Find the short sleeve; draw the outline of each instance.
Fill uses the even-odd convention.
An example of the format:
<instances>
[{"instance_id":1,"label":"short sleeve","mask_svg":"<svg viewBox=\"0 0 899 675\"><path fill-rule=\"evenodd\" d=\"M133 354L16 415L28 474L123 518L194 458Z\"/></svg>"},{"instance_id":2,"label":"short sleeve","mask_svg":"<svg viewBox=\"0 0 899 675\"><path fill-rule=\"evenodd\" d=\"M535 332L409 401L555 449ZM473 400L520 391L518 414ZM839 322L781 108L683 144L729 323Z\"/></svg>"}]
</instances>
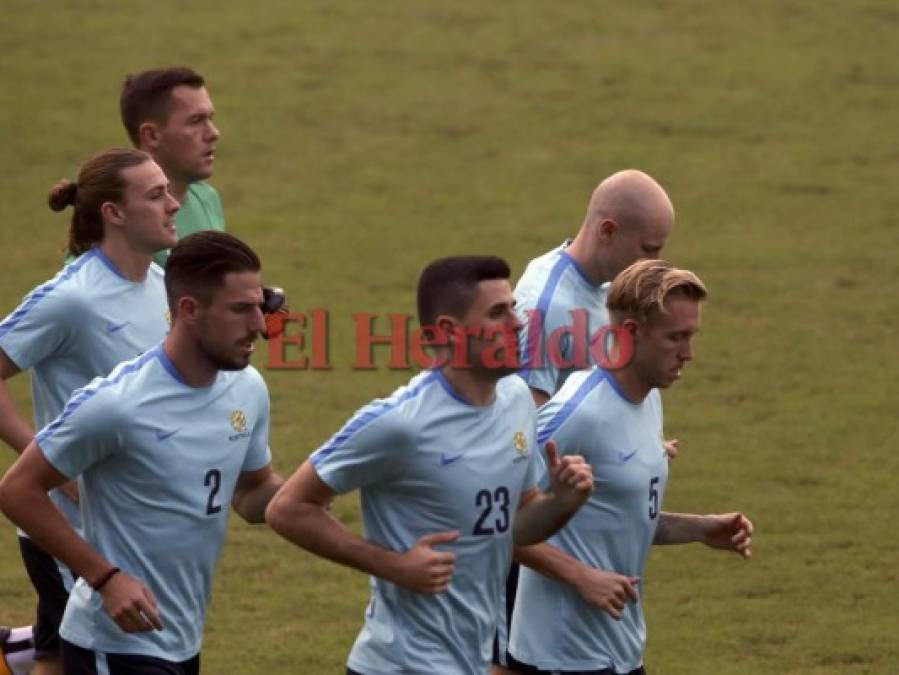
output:
<instances>
[{"instance_id":1,"label":"short sleeve","mask_svg":"<svg viewBox=\"0 0 899 675\"><path fill-rule=\"evenodd\" d=\"M115 414L116 408L115 395L105 378L97 378L84 388L77 390L56 419L38 432L35 439L46 459L60 472L69 477L77 476L115 451L118 437Z\"/></svg>"},{"instance_id":2,"label":"short sleeve","mask_svg":"<svg viewBox=\"0 0 899 675\"><path fill-rule=\"evenodd\" d=\"M579 371L568 379L560 392L538 410L537 423L537 437L542 455L545 451L545 446L551 439L555 443L559 456L574 454L584 455L589 463L590 458L584 446L584 439L592 437L593 431L590 427L590 416L578 412L583 410L583 402L595 388L602 378L602 372L595 369L591 371Z\"/></svg>"},{"instance_id":3,"label":"short sleeve","mask_svg":"<svg viewBox=\"0 0 899 675\"><path fill-rule=\"evenodd\" d=\"M548 341L545 321L546 317L537 309L529 309L520 311L520 319L526 324L519 334L519 351L522 361L522 369L518 372L530 388L542 391L548 396L552 396L555 392L558 375L558 369L555 365L556 360L548 357L547 348Z\"/></svg>"},{"instance_id":4,"label":"short sleeve","mask_svg":"<svg viewBox=\"0 0 899 675\"><path fill-rule=\"evenodd\" d=\"M248 449L241 470L246 471L253 471L266 467L271 461L271 453L269 443L270 415L270 399L267 387L260 376L258 382L259 395L258 416L251 435Z\"/></svg>"},{"instance_id":5,"label":"short sleeve","mask_svg":"<svg viewBox=\"0 0 899 675\"><path fill-rule=\"evenodd\" d=\"M0 325L0 348L20 370L26 370L63 349L70 343L75 329L74 320L79 314L78 307L74 305L74 299L54 285L55 279L35 289L27 295L17 309L5 318Z\"/></svg>"},{"instance_id":6,"label":"short sleeve","mask_svg":"<svg viewBox=\"0 0 899 675\"><path fill-rule=\"evenodd\" d=\"M363 408L352 418L326 443L313 454L310 459L320 478L337 493L343 493L385 480L401 465L404 453L411 447L413 434L410 425L404 418L401 410L384 403L375 403Z\"/></svg>"},{"instance_id":7,"label":"short sleeve","mask_svg":"<svg viewBox=\"0 0 899 675\"><path fill-rule=\"evenodd\" d=\"M536 442L537 435L536 430L536 417L535 415L531 438L534 439L534 447L533 451L529 453L529 460L522 487L522 493L534 487L540 487L548 483L548 475L545 462L543 456L543 449Z\"/></svg>"}]
</instances>

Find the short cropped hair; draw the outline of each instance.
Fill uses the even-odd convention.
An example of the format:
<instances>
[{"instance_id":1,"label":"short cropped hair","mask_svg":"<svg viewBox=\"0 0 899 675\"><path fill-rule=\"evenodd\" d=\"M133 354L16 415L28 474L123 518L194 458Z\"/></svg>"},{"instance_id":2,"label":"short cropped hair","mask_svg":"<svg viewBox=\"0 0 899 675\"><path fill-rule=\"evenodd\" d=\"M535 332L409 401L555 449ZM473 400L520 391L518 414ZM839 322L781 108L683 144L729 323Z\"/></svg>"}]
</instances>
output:
<instances>
[{"instance_id":1,"label":"short cropped hair","mask_svg":"<svg viewBox=\"0 0 899 675\"><path fill-rule=\"evenodd\" d=\"M485 280L508 279L511 273L509 266L504 259L494 256L453 256L435 260L426 267L419 277L417 295L418 318L421 326L432 326L439 315L446 314L461 318L468 310L476 297L478 283Z\"/></svg>"},{"instance_id":2,"label":"short cropped hair","mask_svg":"<svg viewBox=\"0 0 899 675\"><path fill-rule=\"evenodd\" d=\"M261 268L260 260L253 250L243 242L232 235L222 231L206 230L186 236L173 247L167 262L164 280L171 317L176 317L177 303L180 298L187 295L197 298L202 304L207 305L211 302L213 292L224 284L224 278L228 273L241 272L258 272Z\"/></svg>"},{"instance_id":3,"label":"short cropped hair","mask_svg":"<svg viewBox=\"0 0 899 675\"><path fill-rule=\"evenodd\" d=\"M140 143L140 125L150 120L161 125L166 124L171 108L171 91L178 86L187 86L198 89L205 85L204 79L198 72L186 67L171 67L147 70L137 74L126 76L120 99L120 109L122 121L133 144L138 147Z\"/></svg>"},{"instance_id":4,"label":"short cropped hair","mask_svg":"<svg viewBox=\"0 0 899 675\"><path fill-rule=\"evenodd\" d=\"M613 281L607 300L607 307L611 315L616 318L633 317L645 323L655 312L666 313L664 303L668 297L675 295L699 301L706 299L709 293L702 281L691 271L676 268L666 261L655 259L637 261L618 274Z\"/></svg>"}]
</instances>

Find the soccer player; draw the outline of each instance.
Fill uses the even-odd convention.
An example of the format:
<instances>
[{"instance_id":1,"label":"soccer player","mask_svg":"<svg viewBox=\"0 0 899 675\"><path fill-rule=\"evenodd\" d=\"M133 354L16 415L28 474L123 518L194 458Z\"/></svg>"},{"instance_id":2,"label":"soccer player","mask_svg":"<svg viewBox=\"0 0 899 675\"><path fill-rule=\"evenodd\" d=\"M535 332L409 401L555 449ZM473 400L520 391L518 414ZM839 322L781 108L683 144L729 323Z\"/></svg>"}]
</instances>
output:
<instances>
[{"instance_id":1,"label":"soccer player","mask_svg":"<svg viewBox=\"0 0 899 675\"><path fill-rule=\"evenodd\" d=\"M212 176L216 145L221 135L213 121L215 111L203 77L185 66L149 70L126 77L120 99L121 119L134 146L149 153L168 176L172 193L182 206L176 220L177 236L181 238L201 230L225 230L225 223L221 201L216 189L205 181ZM156 261L164 267L169 251L163 251L156 256Z\"/></svg>"},{"instance_id":2,"label":"soccer player","mask_svg":"<svg viewBox=\"0 0 899 675\"><path fill-rule=\"evenodd\" d=\"M595 364L594 353L602 353L600 331L610 323L605 303L612 281L619 272L638 259L659 257L674 225L675 212L667 193L652 177L638 170L624 170L611 175L598 185L591 196L583 224L575 237L530 262L515 288L516 310L526 325L520 336L522 367L520 374L528 384L537 405L541 406L558 391L571 373ZM499 625L494 672L498 675L505 673L507 634L515 601L519 562L527 564L527 551L519 551L509 576L503 613L506 620ZM629 583L622 575L597 574L585 588L588 593L606 593ZM677 455L678 442L674 439L665 443L670 457Z\"/></svg>"},{"instance_id":3,"label":"soccer player","mask_svg":"<svg viewBox=\"0 0 899 675\"><path fill-rule=\"evenodd\" d=\"M71 593L60 630L65 673L191 674L199 672L199 653L212 576L225 535L230 504L248 522L262 522L266 505L282 481L270 468L268 390L258 371L248 366L255 338L264 330L259 259L252 250L232 236L221 232L199 232L182 240L173 248L164 279L173 323L165 340L139 357L118 365L110 374L75 392L60 416L42 429L0 483L0 505L7 516L80 577ZM81 476L84 537L80 537L47 498L46 492L74 476Z\"/></svg>"},{"instance_id":4,"label":"soccer player","mask_svg":"<svg viewBox=\"0 0 899 675\"><path fill-rule=\"evenodd\" d=\"M573 374L558 393L538 413L538 445L553 440L562 454L581 452L596 469L596 489L585 506L550 542L567 557L548 556L540 572L522 567L508 650L518 663L511 664L518 673L574 673L594 675L641 675L646 636L641 597L645 566L651 545L701 542L713 548L731 550L749 559L753 525L743 514L701 515L668 513L662 510L669 466L662 443L662 405L658 389L672 386L693 356L693 339L700 327L701 305L707 290L696 275L659 260L643 260L627 268L614 280L606 303L613 323L632 337L634 352L628 364L611 372L598 367ZM578 588L583 569L612 570L629 578L631 586L601 607L586 600Z\"/></svg>"},{"instance_id":5,"label":"soccer player","mask_svg":"<svg viewBox=\"0 0 899 675\"><path fill-rule=\"evenodd\" d=\"M77 260L27 295L19 307L0 323L0 439L20 454L34 437L33 428L17 410L5 380L30 368L35 427L40 428L51 422L62 410L72 391L87 384L94 377L107 374L120 361L132 359L160 341L168 328L162 269L152 263L153 254L175 244L174 218L179 206L168 190L168 179L148 154L132 149L110 149L90 157L81 167L77 182L61 181L49 192L49 206L57 212L72 206L68 250ZM38 595L37 619L34 629L37 662L34 674L60 673L58 629L73 580L70 572L21 532L19 542L26 568ZM50 498L74 527L80 528L81 520L73 485L67 485L68 496L55 489Z\"/></svg>"},{"instance_id":6,"label":"soccer player","mask_svg":"<svg viewBox=\"0 0 899 675\"><path fill-rule=\"evenodd\" d=\"M287 482L267 510L267 520L282 536L314 553L372 575L372 593L363 628L348 658L348 673L485 673L489 666L499 602L514 543L536 543L556 531L584 501L592 488L591 468L573 454L560 462L551 448L548 452L550 494L536 488L535 404L521 378L506 376L516 368L516 336L522 324L515 314L507 264L499 258L468 256L439 259L424 269L418 284L418 320L434 334L440 364L419 374L387 398L369 403L305 462ZM335 495L360 489L366 538L352 533L328 512Z\"/></svg>"},{"instance_id":7,"label":"soccer player","mask_svg":"<svg viewBox=\"0 0 899 675\"><path fill-rule=\"evenodd\" d=\"M612 281L619 272L640 258L658 258L674 225L675 212L667 193L653 178L640 171L626 170L614 174L602 181L592 194L583 224L575 237L530 262L515 288L516 310L526 325L521 334L522 376L528 384L539 407L555 394L570 374L593 364L590 338L610 322L604 303Z\"/></svg>"}]
</instances>

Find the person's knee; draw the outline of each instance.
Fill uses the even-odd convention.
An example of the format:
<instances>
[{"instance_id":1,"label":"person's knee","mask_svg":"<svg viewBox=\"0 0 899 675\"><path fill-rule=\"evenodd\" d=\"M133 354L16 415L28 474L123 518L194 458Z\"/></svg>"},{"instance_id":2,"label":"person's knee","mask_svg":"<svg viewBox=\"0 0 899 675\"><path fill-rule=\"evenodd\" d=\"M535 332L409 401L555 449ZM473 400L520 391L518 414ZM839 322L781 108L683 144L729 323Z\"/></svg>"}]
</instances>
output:
<instances>
[{"instance_id":1,"label":"person's knee","mask_svg":"<svg viewBox=\"0 0 899 675\"><path fill-rule=\"evenodd\" d=\"M31 675L63 675L63 669L61 659L57 657L52 658L36 660L31 672Z\"/></svg>"}]
</instances>

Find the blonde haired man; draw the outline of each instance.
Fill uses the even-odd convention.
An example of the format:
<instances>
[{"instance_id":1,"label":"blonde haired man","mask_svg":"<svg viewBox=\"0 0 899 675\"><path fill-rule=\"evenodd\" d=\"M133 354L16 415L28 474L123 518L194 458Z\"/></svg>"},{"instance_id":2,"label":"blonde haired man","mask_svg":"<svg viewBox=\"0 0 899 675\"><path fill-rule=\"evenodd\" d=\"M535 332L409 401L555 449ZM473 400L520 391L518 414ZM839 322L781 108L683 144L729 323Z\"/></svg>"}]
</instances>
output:
<instances>
[{"instance_id":1,"label":"blonde haired man","mask_svg":"<svg viewBox=\"0 0 899 675\"><path fill-rule=\"evenodd\" d=\"M543 545L529 548L534 569L522 568L509 645L515 671L522 673L574 673L594 675L642 675L646 632L639 589L651 545L698 542L749 557L753 525L743 514L701 515L667 513L661 510L669 468L662 439L662 405L658 389L672 386L693 356L693 339L699 329L702 303L708 291L696 275L659 260L643 260L630 265L612 283L607 302L611 323L633 350L628 364L612 372L597 367L572 374L561 389L540 411L538 419L538 448L553 440L562 454L578 452L595 468L596 488L585 505L560 532ZM585 593L583 580L595 577L596 569L627 576L631 584L604 595Z\"/></svg>"}]
</instances>

